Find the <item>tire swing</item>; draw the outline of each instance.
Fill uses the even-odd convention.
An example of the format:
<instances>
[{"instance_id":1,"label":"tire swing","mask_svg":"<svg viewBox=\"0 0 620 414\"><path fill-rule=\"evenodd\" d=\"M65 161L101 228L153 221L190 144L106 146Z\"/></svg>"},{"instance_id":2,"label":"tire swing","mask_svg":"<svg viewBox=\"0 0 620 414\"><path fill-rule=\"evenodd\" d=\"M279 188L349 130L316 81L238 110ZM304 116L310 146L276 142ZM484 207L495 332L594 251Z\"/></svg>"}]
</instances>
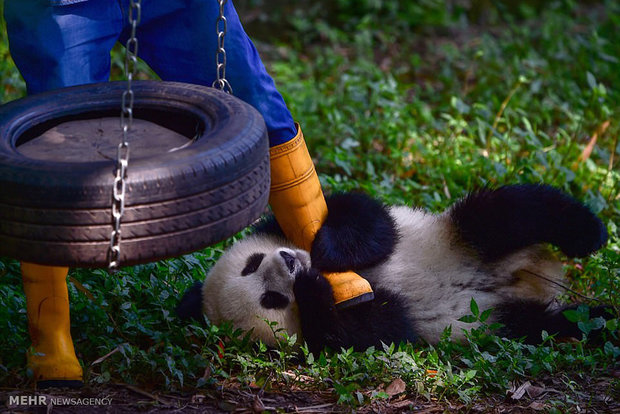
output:
<instances>
[{"instance_id":1,"label":"tire swing","mask_svg":"<svg viewBox=\"0 0 620 414\"><path fill-rule=\"evenodd\" d=\"M248 225L262 213L267 205L270 181L267 131L261 115L254 108L229 94L215 88L165 81L134 81L137 46L134 33L138 18L133 21L133 34L127 44L126 81L76 86L24 98L0 106L0 255L43 265L81 267L116 267L148 262L176 256L200 249L226 238ZM225 66L217 61L219 89L228 85L223 75ZM223 54L223 36L218 28L218 54ZM122 97L121 127L117 122ZM133 153L128 168L129 142ZM120 238L120 215L122 219L122 244Z\"/></svg>"}]
</instances>

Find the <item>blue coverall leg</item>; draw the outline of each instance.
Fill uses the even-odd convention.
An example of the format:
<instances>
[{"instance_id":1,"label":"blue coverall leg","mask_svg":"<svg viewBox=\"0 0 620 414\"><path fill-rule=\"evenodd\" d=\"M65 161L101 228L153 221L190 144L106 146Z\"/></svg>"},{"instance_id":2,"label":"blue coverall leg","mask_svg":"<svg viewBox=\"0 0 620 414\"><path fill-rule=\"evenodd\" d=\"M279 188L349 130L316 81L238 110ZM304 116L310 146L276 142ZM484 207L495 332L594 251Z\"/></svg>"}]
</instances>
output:
<instances>
[{"instance_id":1,"label":"blue coverall leg","mask_svg":"<svg viewBox=\"0 0 620 414\"><path fill-rule=\"evenodd\" d=\"M4 8L11 54L27 85L28 93L32 94L67 86L108 81L110 72L110 51L118 39L125 45L131 29L128 20L129 0L6 0ZM214 0L158 0L142 2L141 20L137 30L139 44L138 53L163 80L184 82L211 86L216 76L216 20L219 14L218 2ZM224 6L228 29L225 38L227 57L227 79L233 87L235 96L255 107L264 118L272 146L289 141L298 133L292 117L272 78L267 72L253 44L245 32L231 0Z\"/></svg>"},{"instance_id":2,"label":"blue coverall leg","mask_svg":"<svg viewBox=\"0 0 620 414\"><path fill-rule=\"evenodd\" d=\"M68 86L108 81L110 72L110 52L116 41L126 44L130 31L128 20L129 0L7 0L3 6L12 57L26 82L28 93L32 94ZM235 96L255 107L264 118L270 141L272 183L270 201L275 216L287 237L307 251L328 213L318 178L300 129L295 123L283 99L266 70L253 44L243 29L231 0L224 6L227 25L225 44L227 55L226 77L232 86ZM186 82L211 86L216 76L216 20L220 12L217 0L147 0L142 2L141 20L137 32L139 44L138 53L163 80ZM69 330L68 298L66 294L66 269L23 264L22 271L26 291L30 331L35 351L28 361L39 384L62 386L80 383L81 369L74 352ZM372 297L370 285L354 273L326 275L333 287L336 303L365 301Z\"/></svg>"}]
</instances>

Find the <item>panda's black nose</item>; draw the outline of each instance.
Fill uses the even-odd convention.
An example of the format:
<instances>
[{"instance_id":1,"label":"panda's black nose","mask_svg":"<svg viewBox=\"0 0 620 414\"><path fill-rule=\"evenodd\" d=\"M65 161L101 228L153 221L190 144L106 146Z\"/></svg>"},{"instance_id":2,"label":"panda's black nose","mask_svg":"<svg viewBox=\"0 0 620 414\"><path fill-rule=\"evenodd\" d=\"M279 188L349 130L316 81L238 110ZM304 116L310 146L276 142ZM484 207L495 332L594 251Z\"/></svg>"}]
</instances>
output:
<instances>
[{"instance_id":1,"label":"panda's black nose","mask_svg":"<svg viewBox=\"0 0 620 414\"><path fill-rule=\"evenodd\" d=\"M295 267L296 259L293 255L285 251L280 251L279 253L284 260L289 272L293 273L295 271Z\"/></svg>"}]
</instances>

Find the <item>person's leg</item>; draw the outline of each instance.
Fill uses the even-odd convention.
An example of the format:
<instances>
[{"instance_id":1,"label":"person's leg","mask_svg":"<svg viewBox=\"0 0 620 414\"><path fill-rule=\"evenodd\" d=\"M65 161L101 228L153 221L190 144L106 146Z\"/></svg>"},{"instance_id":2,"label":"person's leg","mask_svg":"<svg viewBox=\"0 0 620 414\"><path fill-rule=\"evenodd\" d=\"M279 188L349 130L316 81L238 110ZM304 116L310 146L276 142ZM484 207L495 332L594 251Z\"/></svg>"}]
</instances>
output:
<instances>
[{"instance_id":1,"label":"person's leg","mask_svg":"<svg viewBox=\"0 0 620 414\"><path fill-rule=\"evenodd\" d=\"M298 133L295 138L285 143L270 147L271 185L269 203L276 219L287 238L303 249L310 251L315 236L327 217L328 211L319 180L300 128L298 128ZM368 281L352 271L345 272L327 273L323 275L331 285L334 301L337 306L342 308L351 306L374 299L374 294Z\"/></svg>"},{"instance_id":2,"label":"person's leg","mask_svg":"<svg viewBox=\"0 0 620 414\"><path fill-rule=\"evenodd\" d=\"M139 42L139 54L163 80L183 82L211 86L216 77L216 20L219 14L218 1L188 0L157 0L142 5L142 18L137 30L137 35ZM275 87L273 80L266 70L253 44L244 30L232 2L228 0L225 9L225 15L227 22L227 32L225 38L226 59L226 77L231 85L235 96L256 108L264 118L272 146L291 140L297 133L293 119L282 97ZM121 38L121 43L125 44L129 33L129 28L127 24ZM129 6L129 0L122 0L126 20Z\"/></svg>"},{"instance_id":3,"label":"person's leg","mask_svg":"<svg viewBox=\"0 0 620 414\"><path fill-rule=\"evenodd\" d=\"M4 9L11 54L27 85L28 93L33 94L67 86L108 81L110 68L110 52L122 29L122 16L118 3L114 1L92 1L61 6L52 6L50 1L42 0L5 1ZM21 263L22 276L27 305L29 328L33 349L28 355L28 366L33 370L37 387L56 386L78 386L82 384L82 369L76 357L70 333L70 318L66 280L68 268Z\"/></svg>"},{"instance_id":4,"label":"person's leg","mask_svg":"<svg viewBox=\"0 0 620 414\"><path fill-rule=\"evenodd\" d=\"M122 28L122 16L119 5L116 1L89 1L60 6L52 6L49 0L18 0L5 2L4 11L11 55L26 82L28 93L33 94L67 86L108 81L110 68L110 51L117 40Z\"/></svg>"},{"instance_id":5,"label":"person's leg","mask_svg":"<svg viewBox=\"0 0 620 414\"><path fill-rule=\"evenodd\" d=\"M29 330L32 342L32 348L28 354L28 367L32 369L38 389L51 386L58 387L73 387L82 385L82 369L76 357L70 332L70 321L68 291L66 281L68 268L60 267L44 266L22 262L21 267L23 283L26 299Z\"/></svg>"},{"instance_id":6,"label":"person's leg","mask_svg":"<svg viewBox=\"0 0 620 414\"><path fill-rule=\"evenodd\" d=\"M266 124L270 142L272 184L270 198L270 204L277 220L287 237L297 245L309 251L315 235L327 215L327 209L319 181L300 128L295 123L282 97L276 88L273 80L266 70L255 47L245 32L231 0L225 6L227 28L224 44L227 58L226 78L231 85L235 96L255 107L262 115ZM142 8L142 20L138 29L139 54L163 80L178 81L211 86L216 77L216 47L217 43L216 24L219 13L218 3L214 1L188 0L162 0L148 4ZM351 304L373 298L369 283L352 272L328 275L338 302ZM127 42L128 25L121 36L123 42ZM123 9L127 15L129 0L123 0Z\"/></svg>"}]
</instances>

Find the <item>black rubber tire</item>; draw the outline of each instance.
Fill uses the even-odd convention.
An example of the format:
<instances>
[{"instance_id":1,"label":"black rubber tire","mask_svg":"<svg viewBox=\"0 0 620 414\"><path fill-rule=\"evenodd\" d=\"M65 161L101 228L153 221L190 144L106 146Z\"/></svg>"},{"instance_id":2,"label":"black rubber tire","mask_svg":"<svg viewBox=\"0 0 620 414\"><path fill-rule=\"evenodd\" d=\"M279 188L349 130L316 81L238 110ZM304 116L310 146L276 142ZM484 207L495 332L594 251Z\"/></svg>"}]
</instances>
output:
<instances>
[{"instance_id":1,"label":"black rubber tire","mask_svg":"<svg viewBox=\"0 0 620 414\"><path fill-rule=\"evenodd\" d=\"M204 130L195 142L183 149L145 158L130 154L127 180L125 210L122 221L121 265L130 265L176 256L203 248L232 235L260 216L267 204L270 180L267 132L263 119L255 109L236 98L212 88L175 82L140 81L133 84L135 95L135 117L150 120L191 137L197 127ZM110 235L113 230L111 212L115 160L88 163L43 161L25 157L17 147L55 124L73 119L89 119L104 116L118 116L122 91L126 88L126 82L110 82L69 88L23 98L0 107L0 254L24 261L50 265L80 267L107 267Z\"/></svg>"}]
</instances>

